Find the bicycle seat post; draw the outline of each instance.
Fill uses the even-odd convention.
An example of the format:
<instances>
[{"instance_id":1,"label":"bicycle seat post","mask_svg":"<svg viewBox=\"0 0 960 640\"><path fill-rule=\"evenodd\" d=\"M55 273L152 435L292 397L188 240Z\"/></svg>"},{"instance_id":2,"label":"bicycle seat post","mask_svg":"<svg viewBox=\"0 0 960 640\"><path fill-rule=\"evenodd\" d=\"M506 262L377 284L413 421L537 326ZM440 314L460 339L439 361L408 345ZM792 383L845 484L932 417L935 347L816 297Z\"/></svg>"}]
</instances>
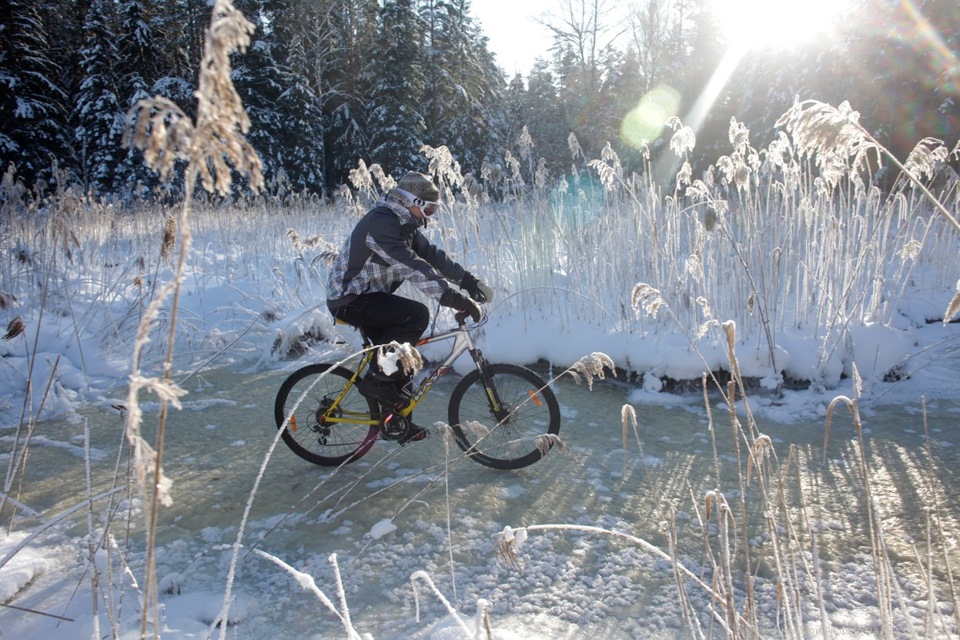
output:
<instances>
[{"instance_id":1,"label":"bicycle seat post","mask_svg":"<svg viewBox=\"0 0 960 640\"><path fill-rule=\"evenodd\" d=\"M356 328L360 335L363 347L367 348L373 345L372 341L368 335L362 327L357 326Z\"/></svg>"}]
</instances>

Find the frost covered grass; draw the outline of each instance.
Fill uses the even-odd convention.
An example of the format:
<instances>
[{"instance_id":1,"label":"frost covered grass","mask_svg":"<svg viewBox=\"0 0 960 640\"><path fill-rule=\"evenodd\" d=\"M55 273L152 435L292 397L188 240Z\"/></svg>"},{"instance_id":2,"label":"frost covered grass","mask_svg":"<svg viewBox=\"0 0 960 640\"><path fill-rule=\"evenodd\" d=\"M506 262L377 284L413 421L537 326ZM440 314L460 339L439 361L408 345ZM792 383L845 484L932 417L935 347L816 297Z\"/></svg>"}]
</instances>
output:
<instances>
[{"instance_id":1,"label":"frost covered grass","mask_svg":"<svg viewBox=\"0 0 960 640\"><path fill-rule=\"evenodd\" d=\"M504 528L495 543L498 557L519 570L523 565L523 548L532 533L555 532L612 538L672 567L684 623L691 637L773 638L835 637L834 616L827 611L832 586L820 551L832 534L823 528L823 521L841 516L824 508L818 495L822 476L793 444L782 461L771 437L763 432L751 409L748 394L734 354L735 328L726 322L733 376L722 393L730 425L726 431L714 422L707 375L703 375L704 402L712 448L712 472L699 482L692 477L682 480L690 488L689 503L671 505L658 528L664 548L630 532L576 524L537 524ZM863 519L860 546L871 550L862 574L870 579L877 600L870 605L877 637L955 637L960 631L960 594L955 590L951 559L954 552L953 533L941 504L946 497L939 488L925 409L923 415L927 467L918 483L926 504L921 539L915 540L915 567L906 570L891 548L890 509L875 486L878 477L865 440L857 398L838 396L827 407L822 463L827 465L830 429L837 406L849 408L856 437L853 455L860 482L852 484ZM636 412L626 405L623 411L624 470L627 466L627 425ZM735 455L720 456L722 440ZM863 390L858 378L853 387L858 394ZM923 593L919 604L914 600L918 587ZM643 458L642 445L637 437L638 452ZM770 602L772 585L777 593Z\"/></svg>"},{"instance_id":2,"label":"frost covered grass","mask_svg":"<svg viewBox=\"0 0 960 640\"><path fill-rule=\"evenodd\" d=\"M807 495L792 450L782 466L751 415L747 427L739 426L751 377L775 391L787 382L803 382L826 393L856 379L856 403L867 402L891 384L957 352L955 332L918 350L911 343L929 320L946 320L957 274L958 234L908 185L886 198L851 171L832 186L809 177L808 161L782 140L762 153L743 147L743 163L722 159L711 178L666 195L640 177L621 176L610 152L558 185L525 181L519 163L472 186L442 150L425 150L447 191L444 209L427 232L498 289L485 348L491 358L527 363L543 359L563 369L594 349L609 355L614 366L654 393L670 381L712 376L709 393L724 390L738 452L738 479L690 502L697 533L667 518L662 538L682 595L697 586L684 583L682 549L702 548L708 565L719 571L707 602L684 595L685 617L692 630L713 621L734 635L769 628L770 616L783 621L782 635L796 638L809 622L798 603L825 588L826 579L817 575L818 525L804 512ZM171 263L171 212L155 204L128 210L67 192L5 210L1 297L9 335L2 343L6 425L17 429L11 441L4 516L12 532L38 514L11 491L36 439L29 436L41 417L64 415L123 386L134 346L144 377L160 378L169 364L178 384L215 364L282 369L286 358L321 352L339 338L323 306L327 260L390 177L361 165L354 185L331 204L306 197L279 202L266 197L228 204L200 200L190 205L190 254L181 264ZM90 566L104 566L93 592L145 596L139 542L118 533L151 510L134 493L134 476L124 469L129 450L117 443L114 482L121 488L91 487L87 500L69 515L97 507L90 529ZM898 592L876 513L867 515L872 563L877 578L881 627L892 633L907 619L897 615ZM944 517L931 511L927 560L916 565L934 583L936 554L946 555ZM784 597L771 608L752 593L748 576L775 566ZM182 288L177 315L167 306L150 307L168 281ZM930 599L931 615L917 630L951 626ZM956 184L940 175L940 200L956 206ZM622 410L625 468L632 407ZM751 551L761 538L775 550L761 562ZM122 608L113 608L110 634L121 635ZM757 533L745 520L759 513L770 514ZM208 624L236 615L223 609L208 615ZM366 498L347 500L334 512L353 509ZM864 505L871 501L870 475L864 475ZM726 391L725 374L740 388ZM137 334L146 319L150 334Z\"/></svg>"},{"instance_id":3,"label":"frost covered grass","mask_svg":"<svg viewBox=\"0 0 960 640\"><path fill-rule=\"evenodd\" d=\"M828 625L827 611L811 613L832 579L819 573L821 540L834 532L821 530L822 522L840 520L842 516L824 512L811 516L810 478L800 472L799 453L790 450L782 464L749 410L742 366L731 355L745 348L750 355L763 336L746 340L738 335L741 325L716 322L717 344L696 332L660 289L635 287L622 293L632 317L632 330L605 324L596 346L614 354L611 364L638 375L648 393L658 388L659 371L677 371L667 349L658 352L657 344L675 348L674 334L689 346L692 371L698 361L700 374L722 370L736 374L729 390L720 377L704 386L704 394L727 393L730 429L717 428L709 415L711 438L729 431L727 447L738 452L734 461L715 452L712 463L723 480L705 494L692 489L700 484L690 477L689 503L676 505L664 517L660 539L637 536L614 527L614 523L557 525L579 536L608 535L645 550L647 545L667 554L684 619L694 635L803 637L811 625ZM196 242L183 279L175 379L203 377L203 368L211 364L282 368L288 353L322 353L334 331L322 307L326 246L317 237L335 246L366 204L354 195L330 206L299 200L284 207L264 200L244 205L241 210L201 205L192 211L191 231ZM153 290L174 268L159 258L167 224L158 214L150 226L142 217L91 206L108 229L129 225L141 230L105 243L97 224L77 224L74 263L60 250L36 265L61 264L55 288L66 293L76 312L32 316L32 287L17 289L17 306L12 307L23 319L23 329L3 344L8 365L32 352L44 354L38 361L62 351L67 358L52 373L61 372L53 388L59 414L122 384L123 350L131 348L135 326L150 298L116 283L127 276L99 276L109 287L102 289L82 286L98 280L92 273L109 274L133 254L151 266L136 275ZM41 514L47 521L81 516L92 507L90 566L102 567L100 583L89 587L105 599L128 604L109 609L109 634L122 638L125 619L143 619L128 602L143 597L143 543L120 532L141 530L137 523L146 510L132 477L122 472L128 451L116 444L118 495L92 487L89 499L68 514ZM549 288L502 296L510 299L494 310L489 347L498 359L496 341L509 348L510 355L525 363L542 357L560 366L593 347L590 326L596 322L597 304L554 282ZM872 550L869 576L876 575L878 629L893 637L910 624L917 633L955 629L944 600L928 599L929 618L918 622L901 604L906 598L896 591L901 581L886 551L876 511L866 519ZM316 511L313 501L330 506L333 520L362 508L368 498L395 493L411 482L430 485L403 499L388 523L403 522L405 506L431 500L446 477L437 467L424 467L421 479L400 479L367 489L372 478L354 481L349 499L335 486L303 493L302 512L295 510L285 516L288 521ZM947 541L953 535L947 518L931 509L928 536L915 570L928 577L930 593L946 593L938 566L949 566ZM250 607L241 597L225 613L222 602L211 596L200 616L212 637L250 623ZM434 638L508 638L495 613L479 605L476 621L460 620ZM515 286L503 273L493 270L502 256L487 256L489 243L460 241L460 250L470 250L478 271L489 275L505 294ZM141 358L143 369L161 372L171 324L160 317ZM505 216L496 203L464 204L462 216L444 215L444 221L497 220ZM629 404L622 411L624 469L637 459L628 446L631 429L640 460L646 460ZM436 588L435 597L451 598L469 611L476 590L453 562L450 585L460 584L460 598ZM372 631L349 621L349 600L315 583L342 616L345 637ZM577 335L542 351L527 351L546 325L555 335ZM302 585L312 573L320 581L318 566L290 565L291 581ZM455 225L433 229L449 249L462 235ZM13 529L44 535L32 518L10 518ZM82 364L94 358L69 357L79 351L107 356L95 371L86 372ZM271 530L252 532L238 548L241 555ZM863 476L861 507L869 507L872 474ZM943 287L929 312L945 309L950 289ZM29 592L29 578L12 590L11 604ZM881 390L883 380L858 380L858 388ZM168 577L159 582L157 594L166 600L172 587ZM391 533L378 528L373 540L389 543ZM633 352L613 344L635 341L644 345ZM393 450L373 472L388 466L400 450ZM950 341L935 351L935 358L948 357ZM595 359L587 359L582 373L596 373ZM9 557L29 559L31 544ZM712 354L714 348L729 359L720 367ZM850 362L851 376L859 376L857 357ZM468 525L453 515L452 531ZM211 542L203 555L223 553ZM883 326L884 336L907 330ZM885 349L874 349L873 358L890 356ZM535 523L513 531L541 531ZM782 595L770 598L771 581ZM119 246L124 249L112 255L104 247ZM639 352L647 364L636 369ZM26 504L21 513L39 515ZM165 615L176 614L171 600ZM870 466L862 443L863 464ZM216 630L218 619L231 620ZM527 304L533 296L543 304ZM933 472L927 482L937 486ZM37 562L31 571L44 572Z\"/></svg>"},{"instance_id":4,"label":"frost covered grass","mask_svg":"<svg viewBox=\"0 0 960 640\"><path fill-rule=\"evenodd\" d=\"M695 637L806 637L814 626L826 638L834 633L824 605L831 580L821 572L819 521L838 514L812 512L818 478L796 449L782 459L752 411L750 377L777 396L792 382L829 392L852 380L850 396L838 396L827 409L824 452L836 407L849 407L857 433L856 464L877 623L882 636L956 634L960 608L950 569L951 541L957 534L942 511L933 451L927 450L930 471L919 482L932 500L915 566L922 594L905 595L885 531L891 516L883 513L859 419L860 404L880 388L958 352L956 331L918 351L914 337L928 321L949 322L958 309L958 182L944 162L952 152L939 141L923 140L903 165L890 158L902 177L890 193L873 185L871 169L886 156L848 109L803 102L781 120L786 133L763 150L754 149L742 124L730 123L731 152L697 179L683 160L695 142L692 131L675 122L670 147L680 166L670 189L651 180L655 167L627 176L611 147L599 159L585 160L574 137L569 140L574 171L556 183L546 179L527 140L480 176L464 176L445 148L422 150L443 192L444 210L426 232L498 290L488 334L490 359L548 363L592 380L612 367L639 379L648 393L670 380L701 380L715 471L708 491L687 471L689 523L681 524L676 505L659 524L662 547L636 535L592 524L532 524L503 530L495 553L517 566L532 532L559 530L620 538L668 567L686 631ZM184 382L213 364L282 369L286 358L338 349L341 341L323 306L327 262L364 210L393 180L378 167L361 164L335 199L257 197L235 202L192 200L195 182L225 198L230 192L232 166L259 186L259 161L243 137L247 120L229 81L229 51L246 46L249 26L227 1L217 0L207 42L196 122L166 100L144 101L131 123L130 141L164 177L184 160L187 200L172 213L154 204L132 209L92 200L66 188L39 202L10 181L3 182L0 302L8 333L0 344L3 426L11 430L0 514L10 532L0 570L16 567L16 575L1 582L9 606L50 566L27 552L49 530L84 516L83 561L92 637L160 637L170 631L159 600L179 589L176 578L157 576L157 521L174 496L162 465L168 406L180 408ZM34 508L20 494L32 447L50 442L34 434L42 418L64 416L125 386L124 438L113 445L111 473L97 478L88 428L82 438L84 499L54 514ZM199 553L229 553L222 598L202 616L208 638L245 624L247 604L232 595L239 555L299 512L282 515L253 542L245 536L257 489L253 489L231 546L211 544ZM443 485L452 588L456 590L449 480L450 451L443 462L415 474L426 484L371 529L372 544L395 533L395 519ZM354 628L336 556L330 556L338 595L331 599L309 573L258 547L249 552L281 568L337 618L348 638L373 637ZM388 466L396 450L345 487L332 486L306 513L325 505L330 519L412 482L409 476L364 495L369 474ZM470 626L425 571L413 571L409 581L425 585L453 619L460 638L502 638L482 597ZM629 429L645 461L635 410L627 404L621 411L624 475L630 463ZM154 444L143 436L141 391L160 398ZM721 446L710 396L718 393L728 411L730 439ZM297 506L340 479L332 472L304 494ZM264 478L275 437L254 484ZM921 621L914 614L918 600L927 604Z\"/></svg>"}]
</instances>

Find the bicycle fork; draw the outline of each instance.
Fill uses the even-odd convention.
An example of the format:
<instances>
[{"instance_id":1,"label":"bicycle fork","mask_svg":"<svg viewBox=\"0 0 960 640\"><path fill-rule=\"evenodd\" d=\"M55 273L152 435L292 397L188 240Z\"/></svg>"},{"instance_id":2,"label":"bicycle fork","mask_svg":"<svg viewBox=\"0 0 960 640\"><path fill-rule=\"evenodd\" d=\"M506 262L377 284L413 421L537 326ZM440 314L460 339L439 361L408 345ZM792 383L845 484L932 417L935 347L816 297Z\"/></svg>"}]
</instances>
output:
<instances>
[{"instance_id":1,"label":"bicycle fork","mask_svg":"<svg viewBox=\"0 0 960 640\"><path fill-rule=\"evenodd\" d=\"M504 410L502 401L489 373L486 360L479 349L473 348L469 350L474 361L490 407L491 413L499 424L505 421L510 416Z\"/></svg>"}]
</instances>

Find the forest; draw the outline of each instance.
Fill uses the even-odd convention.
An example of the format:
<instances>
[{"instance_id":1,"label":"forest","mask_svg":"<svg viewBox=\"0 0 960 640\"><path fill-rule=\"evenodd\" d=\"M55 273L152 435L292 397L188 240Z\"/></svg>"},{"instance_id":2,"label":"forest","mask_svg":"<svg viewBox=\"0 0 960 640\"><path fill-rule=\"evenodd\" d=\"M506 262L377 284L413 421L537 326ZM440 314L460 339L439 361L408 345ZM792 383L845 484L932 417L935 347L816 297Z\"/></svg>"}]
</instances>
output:
<instances>
[{"instance_id":1,"label":"forest","mask_svg":"<svg viewBox=\"0 0 960 640\"><path fill-rule=\"evenodd\" d=\"M750 42L726 42L712 0L632 0L623 21L611 0L560 0L544 21L555 42L527 73L507 77L493 54L467 0L238 0L233 4L256 26L250 50L234 56L234 81L250 117L249 140L262 160L268 195L306 193L330 197L360 164L377 165L388 175L426 167L420 148L447 146L463 173L483 182L515 162L528 184L557 179L571 171L571 153L597 158L608 143L629 171L639 172L665 148L666 135L637 141L624 138L621 129L630 112L647 97L664 90L676 97L675 114L684 124L695 117L698 140L692 166L698 171L730 148L730 118L744 124L760 148L777 138L776 121L799 98L837 104L848 100L866 130L903 159L920 139L935 138L952 147L960 127L960 64L953 52L960 50L960 17L954 0L848 0L837 20L817 41L794 47L752 47ZM170 99L189 114L195 106L196 79L210 7L202 0L7 0L0 9L0 163L7 185L17 183L39 196L54 188L77 187L88 195L112 199L145 199L182 189L182 184L161 185L136 152L124 146L124 130L138 101L156 96ZM728 67L721 87L711 90L708 109L701 106L722 62Z\"/></svg>"}]
</instances>

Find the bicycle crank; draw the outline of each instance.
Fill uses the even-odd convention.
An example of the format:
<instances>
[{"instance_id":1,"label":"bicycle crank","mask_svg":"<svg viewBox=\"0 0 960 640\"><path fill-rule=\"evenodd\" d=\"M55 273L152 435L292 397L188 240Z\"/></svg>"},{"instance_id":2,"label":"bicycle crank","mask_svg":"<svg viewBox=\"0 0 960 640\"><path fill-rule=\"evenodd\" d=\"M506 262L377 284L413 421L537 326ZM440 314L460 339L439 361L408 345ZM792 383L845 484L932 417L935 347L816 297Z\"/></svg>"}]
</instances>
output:
<instances>
[{"instance_id":1,"label":"bicycle crank","mask_svg":"<svg viewBox=\"0 0 960 640\"><path fill-rule=\"evenodd\" d=\"M400 441L402 445L407 440L408 440L414 431L420 431L412 422L409 418L394 412L386 412L380 423L380 431L382 439L393 441Z\"/></svg>"}]
</instances>

